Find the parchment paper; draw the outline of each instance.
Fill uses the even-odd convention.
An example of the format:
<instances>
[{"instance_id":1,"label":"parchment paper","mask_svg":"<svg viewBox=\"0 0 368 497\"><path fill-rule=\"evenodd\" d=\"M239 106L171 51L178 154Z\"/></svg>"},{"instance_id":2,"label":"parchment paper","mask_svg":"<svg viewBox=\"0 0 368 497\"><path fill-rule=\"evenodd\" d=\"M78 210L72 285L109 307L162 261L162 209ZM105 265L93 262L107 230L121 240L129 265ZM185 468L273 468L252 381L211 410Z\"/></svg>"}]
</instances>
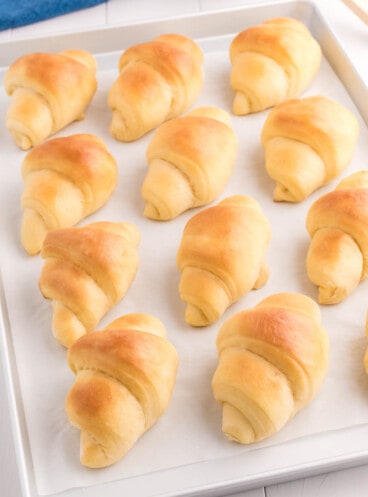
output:
<instances>
[{"instance_id":1,"label":"parchment paper","mask_svg":"<svg viewBox=\"0 0 368 497\"><path fill-rule=\"evenodd\" d=\"M71 125L55 136L63 136L79 132L92 132L102 137L119 163L119 184L112 198L99 212L82 221L81 225L97 220L128 221L136 223L143 237L139 248L140 264L137 276L124 299L101 320L99 330L117 316L131 312L153 313L163 321L168 331L168 337L179 351L180 363L174 394L167 412L136 444L122 461L106 469L94 471L82 467L79 461L79 431L69 425L64 409L65 397L75 378L66 364L66 353L51 334L51 304L42 297L38 288L38 279L43 262L39 256L29 258L20 245L19 230L21 219L20 197L23 189L20 166L25 153L17 149L1 120L1 200L1 268L10 320L11 329L38 492L42 494L57 493L67 489L145 474L163 469L237 454L246 461L252 451L269 445L276 444L318 433L368 423L368 382L362 363L366 345L364 330L367 305L367 283L363 282L346 301L338 305L321 307L323 323L330 336L331 353L329 374L318 396L279 433L267 441L247 447L228 441L221 432L221 407L215 403L211 388L211 379L217 364L215 344L216 334L222 323L237 311L251 307L270 294L282 291L298 291L317 299L317 290L306 276L305 263L309 240L305 225L307 209L319 196L332 189L338 180L354 171L365 167L368 154L368 132L347 92L325 59L316 78L303 96L321 93L337 100L355 112L361 125L360 138L353 161L340 177L299 204L276 203L272 201L273 183L265 172L263 150L260 143L260 132L268 111L244 117L233 117L233 124L239 139L239 155L233 176L218 200L236 193L251 195L260 203L272 226L272 238L267 257L270 268L270 279L262 289L250 292L228 310L216 324L203 329L193 329L184 322L184 304L178 297L179 274L174 261L184 225L199 209L192 210L169 222L156 222L144 218L140 188L147 170L145 151L152 133L134 143L126 144L115 141L108 132L111 115L106 103L107 91L116 77L119 51L111 68L98 72L99 89L86 113L85 120ZM229 66L227 50L205 54L205 85L196 105L218 105L231 112L232 94L229 84ZM2 89L0 101L1 116L5 116L9 100Z\"/></svg>"}]
</instances>

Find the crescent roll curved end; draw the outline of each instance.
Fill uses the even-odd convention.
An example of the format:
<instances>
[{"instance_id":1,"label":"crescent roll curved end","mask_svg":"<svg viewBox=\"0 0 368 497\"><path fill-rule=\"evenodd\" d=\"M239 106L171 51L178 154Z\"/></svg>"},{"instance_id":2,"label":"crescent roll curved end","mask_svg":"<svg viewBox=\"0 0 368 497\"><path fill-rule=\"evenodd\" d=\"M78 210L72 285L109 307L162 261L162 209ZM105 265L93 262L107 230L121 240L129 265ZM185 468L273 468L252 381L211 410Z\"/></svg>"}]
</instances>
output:
<instances>
[{"instance_id":1,"label":"crescent roll curved end","mask_svg":"<svg viewBox=\"0 0 368 497\"><path fill-rule=\"evenodd\" d=\"M90 468L100 468L109 466L122 459L142 435L163 415L170 403L175 383L178 364L178 355L176 349L166 337L166 330L162 322L152 315L138 313L126 315L116 319L103 330L88 334L73 343L68 352L68 364L77 377L66 398L66 412L71 424L80 430L80 460L83 465Z\"/></svg>"},{"instance_id":2,"label":"crescent roll curved end","mask_svg":"<svg viewBox=\"0 0 368 497\"><path fill-rule=\"evenodd\" d=\"M21 242L28 254L35 255L40 251L46 234L53 229L69 227L74 225L103 206L111 196L117 185L118 173L117 162L109 152L104 142L96 136L89 134L76 134L64 137L50 139L36 146L26 154L22 164L22 174L24 186L21 202L23 211L21 227Z\"/></svg>"},{"instance_id":3,"label":"crescent roll curved end","mask_svg":"<svg viewBox=\"0 0 368 497\"><path fill-rule=\"evenodd\" d=\"M185 36L177 34L167 34L159 36L151 41L132 46L123 52L119 61L119 76L110 88L108 96L108 104L112 112L112 117L110 129L112 136L121 141L132 141L136 140L165 121L179 115L193 105L203 86L203 54L198 44L193 40Z\"/></svg>"},{"instance_id":4,"label":"crescent roll curved end","mask_svg":"<svg viewBox=\"0 0 368 497\"><path fill-rule=\"evenodd\" d=\"M275 187L273 197L274 201L299 202L303 200L316 190L340 175L352 160L358 140L359 126L357 118L348 108L329 98L319 95L309 97L289 100L278 105L269 112L261 132L261 139L265 154L265 167L268 174L275 182Z\"/></svg>"},{"instance_id":5,"label":"crescent roll curved end","mask_svg":"<svg viewBox=\"0 0 368 497\"><path fill-rule=\"evenodd\" d=\"M320 66L322 58L321 48L305 25L296 19L284 17L278 17L267 21L238 33L231 43L229 52L232 66L231 75L231 86L235 93L233 104L233 112L237 115L243 115L264 110L296 96L306 89L316 74Z\"/></svg>"},{"instance_id":6,"label":"crescent roll curved end","mask_svg":"<svg viewBox=\"0 0 368 497\"><path fill-rule=\"evenodd\" d=\"M237 156L238 144L236 135L232 127L230 115L222 109L217 107L200 107L181 117L175 118L161 125L155 132L148 146L146 154L149 168L143 183L141 193L145 202L144 215L149 218L157 220L171 220L186 210L196 207L205 205L216 199L225 188L234 169Z\"/></svg>"},{"instance_id":7,"label":"crescent roll curved end","mask_svg":"<svg viewBox=\"0 0 368 497\"><path fill-rule=\"evenodd\" d=\"M85 50L74 49L61 52L56 54L48 53L33 53L22 56L11 64L5 75L4 82L6 92L12 98L6 117L6 125L20 149L26 150L36 145L74 121L83 119L85 111L92 99L97 89L97 82L96 78L97 64L93 55Z\"/></svg>"},{"instance_id":8,"label":"crescent roll curved end","mask_svg":"<svg viewBox=\"0 0 368 497\"><path fill-rule=\"evenodd\" d=\"M70 347L75 340L94 329L105 314L123 298L134 280L138 267L138 247L140 240L139 230L134 224L126 222L96 222L80 227L62 228L50 231L43 242L41 256L45 260L39 280L40 291L45 298L51 300L53 309L52 329L55 337L64 347Z\"/></svg>"},{"instance_id":9,"label":"crescent roll curved end","mask_svg":"<svg viewBox=\"0 0 368 497\"><path fill-rule=\"evenodd\" d=\"M193 326L205 326L217 321L229 306L253 289L259 288L267 282L269 274L266 255L271 235L270 226L259 205L253 198L242 195L234 195L223 200L214 206L208 207L193 216L186 224L177 254L177 265L181 275L179 290L180 298L186 303L185 320Z\"/></svg>"},{"instance_id":10,"label":"crescent roll curved end","mask_svg":"<svg viewBox=\"0 0 368 497\"><path fill-rule=\"evenodd\" d=\"M254 443L269 437L280 431L293 416L311 402L323 384L327 373L329 361L329 340L326 330L322 327L320 310L317 304L307 296L296 293L281 293L269 296L253 308L241 311L229 318L221 327L217 337L218 365L213 376L212 385L215 400L222 405L222 430L228 438L242 444Z\"/></svg>"},{"instance_id":11,"label":"crescent roll curved end","mask_svg":"<svg viewBox=\"0 0 368 497\"><path fill-rule=\"evenodd\" d=\"M358 171L341 181L334 190L324 195L312 204L307 214L306 225L311 240L307 255L306 265L308 277L318 288L318 299L320 304L336 304L347 298L363 279L367 278L368 274L368 171Z\"/></svg>"}]
</instances>

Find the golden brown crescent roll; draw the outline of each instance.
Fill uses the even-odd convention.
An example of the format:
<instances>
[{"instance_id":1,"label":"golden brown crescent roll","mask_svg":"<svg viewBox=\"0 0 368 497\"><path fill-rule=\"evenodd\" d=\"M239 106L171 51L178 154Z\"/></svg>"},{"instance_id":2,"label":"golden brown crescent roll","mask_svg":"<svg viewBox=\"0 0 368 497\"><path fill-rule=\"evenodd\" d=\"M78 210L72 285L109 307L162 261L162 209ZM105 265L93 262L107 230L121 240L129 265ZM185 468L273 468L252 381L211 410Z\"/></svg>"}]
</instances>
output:
<instances>
[{"instance_id":1,"label":"golden brown crescent roll","mask_svg":"<svg viewBox=\"0 0 368 497\"><path fill-rule=\"evenodd\" d=\"M218 320L228 307L251 290L259 288L267 282L269 275L266 254L271 234L270 225L259 204L253 198L243 195L234 195L223 200L216 205L204 209L192 217L185 226L177 255L177 265L181 275L179 290L180 297L186 304L185 321L194 326L206 326Z\"/></svg>"},{"instance_id":2,"label":"golden brown crescent roll","mask_svg":"<svg viewBox=\"0 0 368 497\"><path fill-rule=\"evenodd\" d=\"M108 104L112 111L112 119L110 127L111 134L119 141L132 141L139 138L168 119L175 117L189 108L195 101L203 87L203 53L195 41L185 36L177 34L165 34L147 42L135 45L124 51L119 60L119 76L110 89L108 96Z\"/></svg>"},{"instance_id":3,"label":"golden brown crescent roll","mask_svg":"<svg viewBox=\"0 0 368 497\"><path fill-rule=\"evenodd\" d=\"M118 173L117 163L101 139L91 134L77 134L66 137L55 138L38 145L28 152L22 164L22 173L24 184L24 190L21 201L23 212L21 231L21 240L24 248L31 256L39 252L47 232L54 229L72 226L100 208L107 202L117 185Z\"/></svg>"},{"instance_id":4,"label":"golden brown crescent roll","mask_svg":"<svg viewBox=\"0 0 368 497\"><path fill-rule=\"evenodd\" d=\"M166 330L162 323L154 316L142 314L130 314L115 320L104 330L88 334L77 340L68 351L68 362L71 369L76 375L76 379L66 398L66 410L70 423L81 430L80 447L80 458L83 465L92 468L106 467L116 462L124 456L144 432L151 427L168 408L174 387L178 363L178 357L175 347L166 339Z\"/></svg>"},{"instance_id":5,"label":"golden brown crescent roll","mask_svg":"<svg viewBox=\"0 0 368 497\"><path fill-rule=\"evenodd\" d=\"M310 97L297 99L292 99L280 104L270 111L262 129L261 138L265 153L265 166L268 174L276 183L274 191L274 201L298 202L303 200L313 192L339 175L349 164L353 156L358 139L359 125L356 117L349 109L337 102L326 97L318 95Z\"/></svg>"},{"instance_id":6,"label":"golden brown crescent roll","mask_svg":"<svg viewBox=\"0 0 368 497\"><path fill-rule=\"evenodd\" d=\"M299 293L280 293L269 296L253 308L239 312L227 320L222 326L217 336L218 365L213 377L212 386L215 399L223 408L222 431L231 439L244 445L262 440L278 432L299 411L313 399L323 383L328 369L329 357L329 338L322 325L319 307L311 298Z\"/></svg>"},{"instance_id":7,"label":"golden brown crescent roll","mask_svg":"<svg viewBox=\"0 0 368 497\"><path fill-rule=\"evenodd\" d=\"M200 107L182 117L174 118L163 124L156 130L151 141L148 146L146 156L149 165L149 169L142 186L142 196L146 203L144 213L146 217L158 220L167 220L172 219L190 208L205 205L216 199L224 189L233 171L237 155L237 137L231 125L231 119L228 113L217 107Z\"/></svg>"},{"instance_id":8,"label":"golden brown crescent roll","mask_svg":"<svg viewBox=\"0 0 368 497\"><path fill-rule=\"evenodd\" d=\"M318 299L320 304L336 304L347 298L363 279L367 278L368 272L368 171L358 171L341 181L334 190L324 195L312 204L307 214L306 226L311 239L306 262L308 276L313 283L318 286Z\"/></svg>"},{"instance_id":9,"label":"golden brown crescent roll","mask_svg":"<svg viewBox=\"0 0 368 497\"><path fill-rule=\"evenodd\" d=\"M93 330L101 319L117 302L121 300L134 280L138 267L138 256L137 249L140 239L139 229L133 224L126 222L96 222L80 227L63 228L51 231L46 235L40 255L45 259L39 282L40 291L44 297L52 301L53 313L52 327L55 338L63 345L68 347L79 337Z\"/></svg>"},{"instance_id":10,"label":"golden brown crescent roll","mask_svg":"<svg viewBox=\"0 0 368 497\"><path fill-rule=\"evenodd\" d=\"M235 93L233 104L233 112L238 115L243 115L264 110L280 103L290 98L296 97L307 88L319 69L322 57L321 47L304 24L295 19L282 17L269 20L240 32L232 41L230 47L230 58L232 66L231 75L231 86Z\"/></svg>"},{"instance_id":11,"label":"golden brown crescent roll","mask_svg":"<svg viewBox=\"0 0 368 497\"><path fill-rule=\"evenodd\" d=\"M56 54L48 53L32 53L21 57L11 64L5 75L4 83L7 94L11 96L11 102L6 117L6 125L18 146L24 150L36 145L74 121L83 119L85 111L92 99L97 89L97 83L96 76L97 64L93 55L87 51L75 49L76 50L67 50Z\"/></svg>"}]
</instances>

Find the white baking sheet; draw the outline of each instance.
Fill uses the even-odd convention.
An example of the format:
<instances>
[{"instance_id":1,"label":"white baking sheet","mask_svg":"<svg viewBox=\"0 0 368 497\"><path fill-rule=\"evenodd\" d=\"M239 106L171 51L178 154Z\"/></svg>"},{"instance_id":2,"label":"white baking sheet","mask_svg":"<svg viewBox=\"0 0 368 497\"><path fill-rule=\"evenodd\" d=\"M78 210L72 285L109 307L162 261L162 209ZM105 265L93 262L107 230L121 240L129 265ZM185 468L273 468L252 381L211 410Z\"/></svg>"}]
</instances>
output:
<instances>
[{"instance_id":1,"label":"white baking sheet","mask_svg":"<svg viewBox=\"0 0 368 497\"><path fill-rule=\"evenodd\" d=\"M83 121L73 124L57 134L63 136L78 132L92 132L102 137L119 163L119 186L108 204L80 224L96 220L130 221L137 224L142 233L139 273L125 298L102 320L100 328L119 315L131 312L150 312L162 319L168 330L168 337L179 350L180 364L174 395L168 410L152 429L143 436L124 459L110 468L92 472L79 464L79 432L68 424L64 410L64 399L75 378L66 365L65 350L56 343L51 333L51 304L43 299L37 287L42 259L25 255L19 241L21 181L20 165L25 153L17 149L2 122L0 127L1 151L0 213L2 237L0 256L5 309L2 337L13 405L18 420L19 458L24 467L24 492L34 496L55 494L93 496L104 490L111 495L120 494L145 497L171 495L224 495L225 489L246 488L321 467L324 463L348 465L364 459L366 452L360 446L360 430L368 431L368 382L362 362L366 346L364 331L367 302L365 298L368 283L364 282L345 302L333 307L322 307L323 322L331 338L331 364L329 374L318 397L278 434L265 442L247 447L228 442L221 433L221 408L214 401L211 389L211 378L217 363L215 344L216 334L222 322L238 310L252 306L271 293L282 291L300 291L316 299L318 293L305 275L305 259L309 241L305 226L305 215L311 203L323 193L332 189L338 180L321 189L301 204L277 204L272 201L273 184L265 172L259 136L267 112L243 117L233 117L233 124L239 138L239 156L233 176L219 199L235 193L250 194L260 202L272 226L272 239L268 254L270 280L264 288L248 294L228 310L218 323L205 329L191 329L184 321L184 305L179 299L177 290L180 276L175 265L176 252L185 222L197 211L190 211L165 224L144 219L140 188L147 169L145 153L151 134L132 144L117 143L107 132L111 115L106 103L107 91L117 75L117 61L125 45L116 38L116 51L96 54L99 64L99 89ZM207 28L205 39L198 38L205 52L205 86L196 105L218 105L231 112L232 94L229 84L228 46L234 34L209 24L211 17L199 16L192 21ZM318 75L303 96L321 93L344 104L358 116L361 130L359 141L353 161L341 177L365 167L368 150L368 130L359 112L361 103L368 98L357 85L352 88L355 102L331 67L336 61L325 57ZM244 27L277 15L293 15L300 18L328 42L325 49L338 49L318 13L306 2L288 2L267 7L235 10L229 14L238 24L240 15L244 16ZM152 24L130 28L135 42L172 29L178 25L169 22ZM1 89L0 110L4 117L9 100ZM92 42L97 37L90 34L85 38ZM30 40L28 52L37 47ZM220 15L212 17L219 22Z\"/></svg>"}]
</instances>

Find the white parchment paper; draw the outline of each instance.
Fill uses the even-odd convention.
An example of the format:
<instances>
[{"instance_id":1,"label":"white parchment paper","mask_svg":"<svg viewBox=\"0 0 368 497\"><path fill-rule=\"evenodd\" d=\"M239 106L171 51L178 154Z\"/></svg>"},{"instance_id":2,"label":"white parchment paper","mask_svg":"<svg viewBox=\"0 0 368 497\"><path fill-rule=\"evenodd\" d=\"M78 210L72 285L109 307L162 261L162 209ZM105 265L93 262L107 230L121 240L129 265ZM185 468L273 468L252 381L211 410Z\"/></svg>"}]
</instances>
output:
<instances>
[{"instance_id":1,"label":"white parchment paper","mask_svg":"<svg viewBox=\"0 0 368 497\"><path fill-rule=\"evenodd\" d=\"M98 212L79 224L83 225L96 220L128 221L136 223L143 235L139 249L140 263L138 274L126 296L100 323L100 329L117 316L130 312L154 313L167 326L168 336L179 352L180 362L176 385L172 401L166 413L136 444L125 458L110 468L94 471L82 467L79 461L79 431L69 425L64 409L65 397L74 380L66 362L66 352L53 337L51 331L51 304L42 297L38 288L38 280L43 261L39 256L29 258L21 247L19 233L21 218L20 197L23 189L20 166L25 153L17 149L4 125L4 117L9 101L3 90L0 97L1 121L0 175L1 266L28 434L38 492L42 494L58 493L68 489L131 477L182 465L234 455L246 459L253 450L294 439L306 437L312 434L368 423L368 381L362 363L366 345L364 330L367 301L367 283L363 282L345 302L332 307L321 307L323 322L332 342L329 374L318 396L277 435L262 443L247 447L227 441L221 431L221 407L214 402L211 387L211 379L217 364L215 341L219 326L238 310L251 307L270 294L282 291L298 291L317 299L317 290L306 277L305 262L309 241L305 226L306 212L313 201L335 186L337 179L299 204L273 203L272 198L273 182L265 173L263 152L259 135L268 111L244 117L233 117L233 124L239 139L239 155L233 176L218 200L237 193L251 195L259 201L272 226L272 238L267 257L270 268L270 278L266 286L245 296L228 310L218 323L204 329L193 329L184 322L184 305L178 297L179 274L174 261L185 223L199 209L190 211L171 221L162 223L144 219L140 188L147 170L145 151L152 133L134 143L126 144L115 141L108 132L111 115L106 103L107 91L117 75L118 52L111 68L98 72L99 89L83 121L71 125L56 136L63 136L79 132L92 132L102 137L119 164L119 184L111 200ZM361 125L360 138L353 161L340 178L367 166L368 132L348 94L324 59L319 73L304 96L320 93L337 100L355 112ZM231 112L232 92L229 86L229 66L227 50L205 54L205 85L196 105L218 105Z\"/></svg>"}]
</instances>

